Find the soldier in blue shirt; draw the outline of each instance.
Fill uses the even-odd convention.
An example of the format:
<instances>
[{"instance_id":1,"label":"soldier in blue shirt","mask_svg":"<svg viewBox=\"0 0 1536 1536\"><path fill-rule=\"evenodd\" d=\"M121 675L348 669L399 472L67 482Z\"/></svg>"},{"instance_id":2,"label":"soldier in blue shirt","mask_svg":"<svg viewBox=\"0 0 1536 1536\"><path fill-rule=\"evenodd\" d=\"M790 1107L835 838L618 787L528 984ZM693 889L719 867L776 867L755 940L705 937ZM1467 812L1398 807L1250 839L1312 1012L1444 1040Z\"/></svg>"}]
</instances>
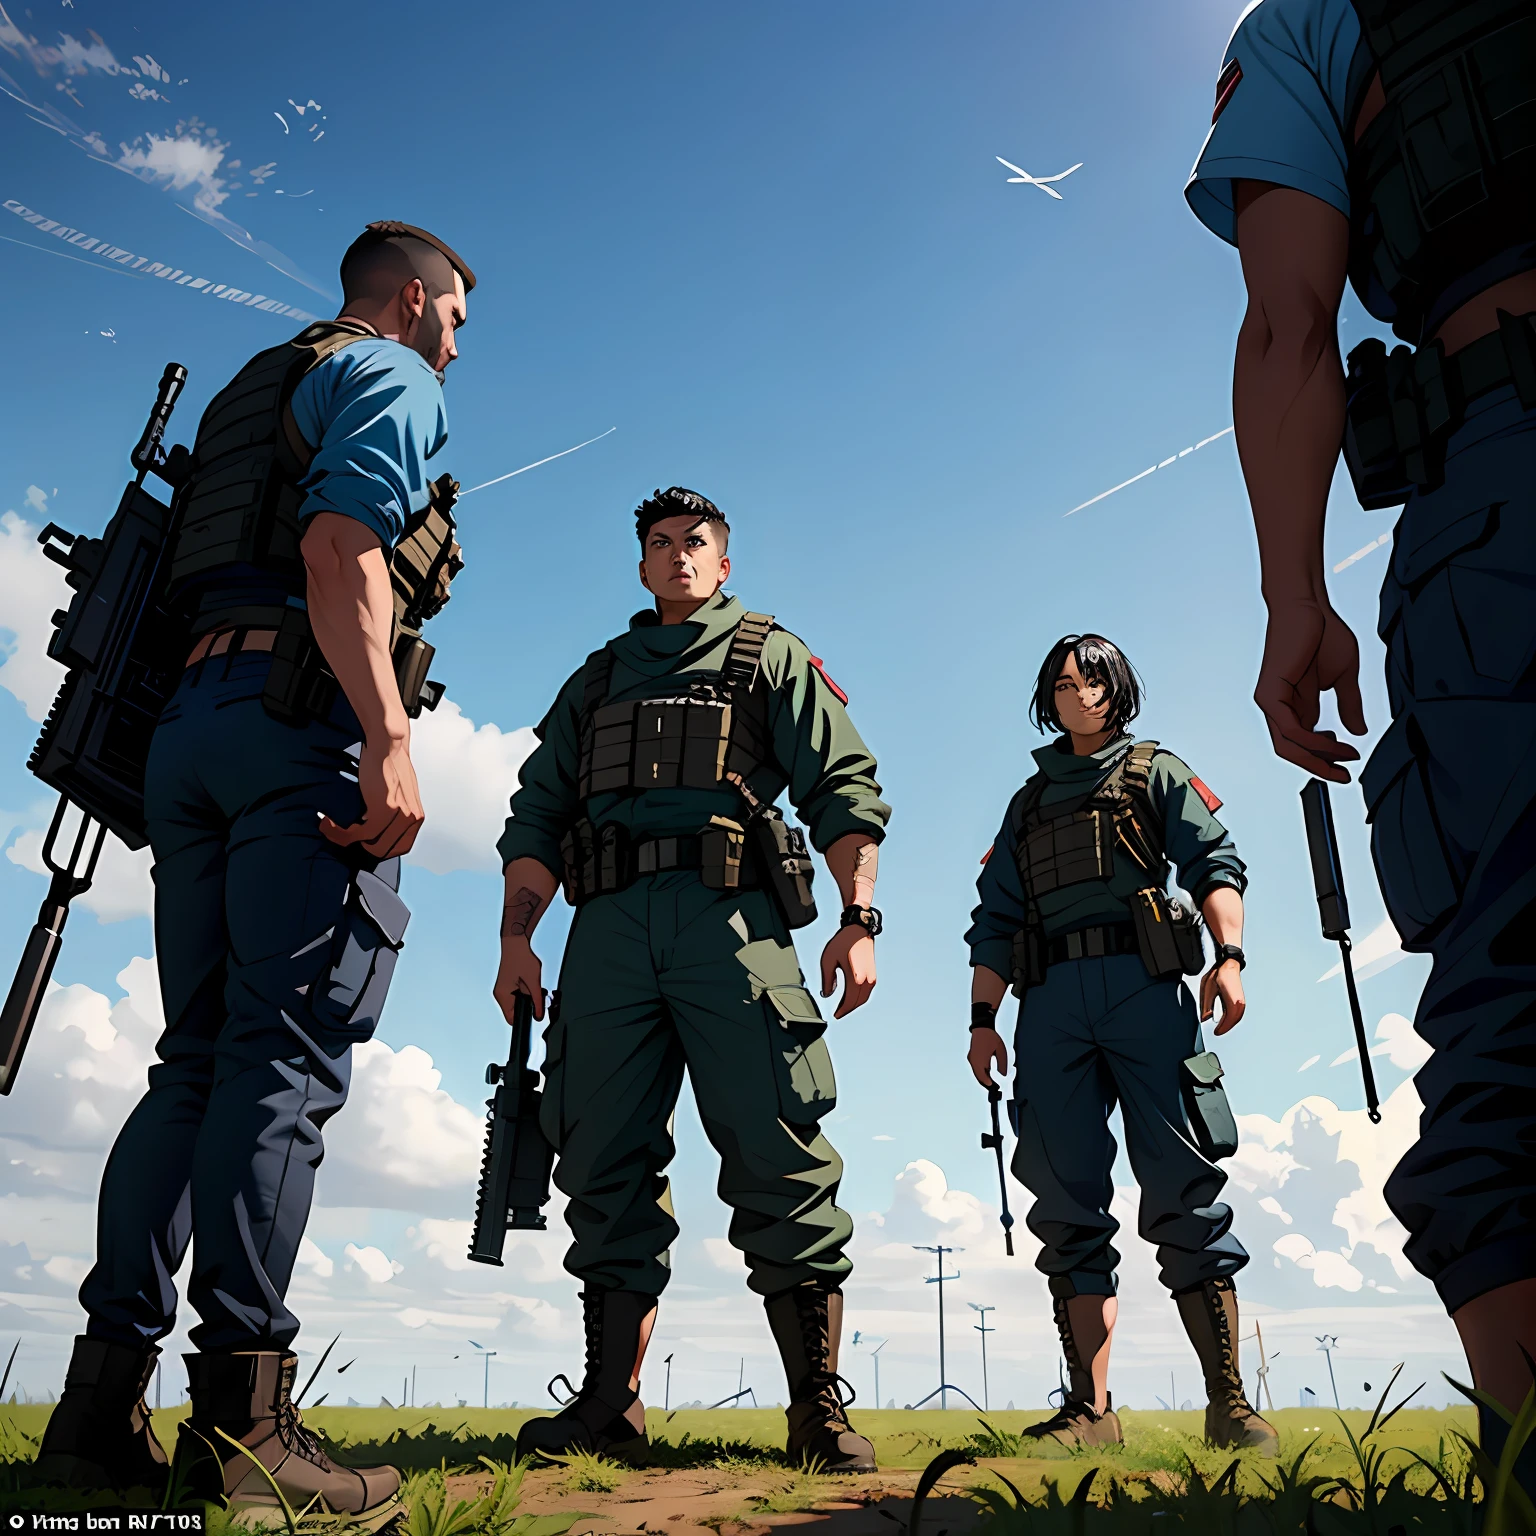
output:
<instances>
[{"instance_id":1,"label":"soldier in blue shirt","mask_svg":"<svg viewBox=\"0 0 1536 1536\"><path fill-rule=\"evenodd\" d=\"M1205 968L1195 916L1166 892L1170 860L1204 916L1217 950L1200 989L1203 1019L1222 1003L1218 1035L1234 1027L1244 1012L1242 932L1245 867L1215 813L1221 803L1178 757L1127 734L1141 702L1137 676L1117 647L1099 635L1070 635L1052 647L1037 678L1030 718L1058 738L1034 753L1037 770L1013 799L978 881L979 900L967 938L973 970L970 1064L977 1081L991 1089L993 1065L1006 1074L1009 1054L995 1022L1010 979L1022 999L1015 1038L1014 1173L1036 1196L1026 1222L1043 1247L1036 1264L1047 1275L1069 1377L1061 1409L1025 1434L1082 1447L1123 1439L1107 1386L1110 1346L1118 1310L1111 1174L1116 1148L1107 1120L1118 1102L1141 1199L1139 1230L1157 1243L1159 1267L1202 1365L1207 1392L1206 1435L1213 1443L1276 1452L1277 1434L1245 1401L1237 1357L1239 1330L1234 1276L1249 1258L1232 1232L1232 1211L1216 1199L1227 1177L1213 1160L1236 1149L1205 1146L1185 1107L1193 1069L1227 1115L1214 1058L1204 1052L1195 1006L1180 978Z\"/></svg>"},{"instance_id":2,"label":"soldier in blue shirt","mask_svg":"<svg viewBox=\"0 0 1536 1536\"><path fill-rule=\"evenodd\" d=\"M283 1303L308 1214L325 1125L347 1098L351 1046L373 1035L409 915L398 897L399 865L425 819L409 754L409 716L393 657L398 619L389 560L405 535L417 540L434 516L428 474L448 435L440 385L475 278L447 245L411 225L371 225L342 259L343 313L256 357L211 402L198 428L171 556L170 595L187 623L185 676L160 718L147 767L145 801L156 888L156 943L166 1023L146 1093L122 1129L105 1168L98 1211L98 1258L79 1294L88 1318L38 1458L44 1476L76 1482L164 1485L168 1473L142 1398L178 1303L173 1278L193 1243L189 1298L199 1317L188 1362L192 1411L177 1444L186 1487L205 1496L277 1508L272 1484L218 1432L232 1436L265 1465L290 1505L318 1504L374 1524L395 1506L396 1470L335 1466L301 1424L291 1400L298 1320Z\"/></svg>"},{"instance_id":3,"label":"soldier in blue shirt","mask_svg":"<svg viewBox=\"0 0 1536 1536\"><path fill-rule=\"evenodd\" d=\"M1322 560L1325 505L1341 446L1362 506L1403 506L1379 608L1392 720L1361 775L1379 880L1404 948L1434 957L1415 1026L1435 1051L1415 1080L1425 1107L1418 1139L1386 1183L1386 1199L1409 1233L1404 1253L1435 1285L1462 1338L1476 1385L1515 1412L1530 1389L1536 1330L1536 712L1536 20L1528 0L1257 0L1238 23L1220 69L1212 125L1186 193L1196 216L1239 250L1249 298L1236 349L1234 400L1237 440L1258 535L1269 624L1257 695L1278 756L1341 783L1358 751L1318 726L1321 694L1333 691L1344 727L1363 734L1356 639L1330 605ZM1364 341L1341 366L1335 321L1346 276L1369 312L1415 349ZM1497 1456L1506 1434L1497 1415L1480 1408L1484 1444ZM1520 1478L1536 1492L1536 1456Z\"/></svg>"}]
</instances>

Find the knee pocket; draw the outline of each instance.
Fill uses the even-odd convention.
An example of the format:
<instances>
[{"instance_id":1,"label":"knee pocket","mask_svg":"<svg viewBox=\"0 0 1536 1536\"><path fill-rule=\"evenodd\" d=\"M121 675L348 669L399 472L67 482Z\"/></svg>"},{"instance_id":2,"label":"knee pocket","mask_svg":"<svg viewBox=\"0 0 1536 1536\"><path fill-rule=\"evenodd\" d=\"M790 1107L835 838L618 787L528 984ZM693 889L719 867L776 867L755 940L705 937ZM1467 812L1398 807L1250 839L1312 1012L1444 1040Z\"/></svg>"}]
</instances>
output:
<instances>
[{"instance_id":1,"label":"knee pocket","mask_svg":"<svg viewBox=\"0 0 1536 1536\"><path fill-rule=\"evenodd\" d=\"M359 870L349 884L342 913L332 930L324 968L309 991L310 1011L327 1030L354 1043L370 1038L377 1026L410 914L394 887L377 873Z\"/></svg>"}]
</instances>

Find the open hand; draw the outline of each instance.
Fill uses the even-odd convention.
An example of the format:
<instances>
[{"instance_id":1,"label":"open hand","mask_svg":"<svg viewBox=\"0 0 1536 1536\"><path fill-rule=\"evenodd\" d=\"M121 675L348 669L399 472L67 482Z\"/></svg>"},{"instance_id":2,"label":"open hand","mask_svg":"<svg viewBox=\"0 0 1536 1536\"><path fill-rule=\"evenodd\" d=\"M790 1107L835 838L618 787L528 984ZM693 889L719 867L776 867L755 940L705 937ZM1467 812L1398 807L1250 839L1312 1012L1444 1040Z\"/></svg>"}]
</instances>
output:
<instances>
[{"instance_id":1,"label":"open hand","mask_svg":"<svg viewBox=\"0 0 1536 1536\"><path fill-rule=\"evenodd\" d=\"M1317 731L1321 693L1334 692L1341 722L1352 735L1364 735L1367 730L1359 686L1359 651L1355 636L1324 599L1293 599L1271 603L1260 675L1253 697L1266 717L1275 754L1319 777L1344 784L1351 776L1339 763L1359 759L1359 751L1329 731Z\"/></svg>"},{"instance_id":2,"label":"open hand","mask_svg":"<svg viewBox=\"0 0 1536 1536\"><path fill-rule=\"evenodd\" d=\"M344 828L327 816L320 817L320 830L327 839L339 846L361 845L366 853L382 860L409 852L425 819L415 772L410 759L408 738L386 738L383 747L365 740L359 758L358 781L364 802L363 818Z\"/></svg>"},{"instance_id":3,"label":"open hand","mask_svg":"<svg viewBox=\"0 0 1536 1536\"><path fill-rule=\"evenodd\" d=\"M840 1019L864 1004L876 985L875 945L873 937L861 926L850 924L839 929L827 943L821 958L822 998L831 997L835 989L837 972L843 975L843 993L833 1017Z\"/></svg>"},{"instance_id":4,"label":"open hand","mask_svg":"<svg viewBox=\"0 0 1536 1536\"><path fill-rule=\"evenodd\" d=\"M1201 982L1201 1019L1204 1023L1212 1018L1217 997L1221 1000L1222 1012L1214 1033L1219 1036L1234 1028L1242 1019L1246 1007L1240 967L1236 959L1227 959L1207 971Z\"/></svg>"}]
</instances>

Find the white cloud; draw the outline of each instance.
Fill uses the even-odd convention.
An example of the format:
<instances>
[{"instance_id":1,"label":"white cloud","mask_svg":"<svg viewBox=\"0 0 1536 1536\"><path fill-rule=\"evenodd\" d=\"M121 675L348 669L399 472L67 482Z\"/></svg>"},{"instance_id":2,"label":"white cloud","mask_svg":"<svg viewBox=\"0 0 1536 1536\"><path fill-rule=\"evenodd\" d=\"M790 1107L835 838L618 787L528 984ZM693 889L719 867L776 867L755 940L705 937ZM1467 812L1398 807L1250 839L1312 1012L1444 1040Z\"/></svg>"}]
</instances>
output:
<instances>
[{"instance_id":1,"label":"white cloud","mask_svg":"<svg viewBox=\"0 0 1536 1536\"><path fill-rule=\"evenodd\" d=\"M174 193L192 191L192 207L203 213L212 213L228 198L227 179L218 174L228 147L196 120L178 123L169 135L145 134L130 144L122 143L116 165L140 179Z\"/></svg>"},{"instance_id":2,"label":"white cloud","mask_svg":"<svg viewBox=\"0 0 1536 1536\"><path fill-rule=\"evenodd\" d=\"M1306 1059L1298 1068L1298 1073L1306 1071L1320 1060L1320 1055L1314 1054Z\"/></svg>"},{"instance_id":3,"label":"white cloud","mask_svg":"<svg viewBox=\"0 0 1536 1536\"><path fill-rule=\"evenodd\" d=\"M40 515L47 515L47 493L40 487L34 484L28 486L24 501L28 508Z\"/></svg>"},{"instance_id":4,"label":"white cloud","mask_svg":"<svg viewBox=\"0 0 1536 1536\"><path fill-rule=\"evenodd\" d=\"M110 832L105 840L90 889L75 899L75 907L91 911L105 924L137 917L153 917L154 888L151 872L152 857L149 848L132 851ZM6 858L19 866L41 876L48 875L42 856L45 828L35 825L20 836L6 851ZM53 807L49 806L41 814L51 815Z\"/></svg>"},{"instance_id":5,"label":"white cloud","mask_svg":"<svg viewBox=\"0 0 1536 1536\"><path fill-rule=\"evenodd\" d=\"M403 1272L404 1266L397 1261L392 1261L380 1250L374 1246L361 1247L349 1242L344 1249L344 1255L348 1262L348 1268L356 1266L373 1284L384 1284L390 1282L396 1274Z\"/></svg>"},{"instance_id":6,"label":"white cloud","mask_svg":"<svg viewBox=\"0 0 1536 1536\"><path fill-rule=\"evenodd\" d=\"M462 869L499 870L495 847L522 764L538 743L530 726L507 731L490 722L477 727L452 700L444 700L435 711L425 712L412 726L411 754L418 773L427 819L410 857L416 863L438 875Z\"/></svg>"},{"instance_id":7,"label":"white cloud","mask_svg":"<svg viewBox=\"0 0 1536 1536\"><path fill-rule=\"evenodd\" d=\"M1378 1022L1375 1032L1376 1038L1386 1043L1373 1048L1372 1055L1386 1055L1393 1065L1405 1070L1415 1070L1427 1062L1432 1053L1432 1047L1415 1031L1411 1020L1399 1014L1389 1012Z\"/></svg>"},{"instance_id":8,"label":"white cloud","mask_svg":"<svg viewBox=\"0 0 1536 1536\"><path fill-rule=\"evenodd\" d=\"M441 1218L425 1218L407 1229L406 1234L426 1257L453 1271L472 1271L472 1261L467 1257L473 1230L472 1221Z\"/></svg>"},{"instance_id":9,"label":"white cloud","mask_svg":"<svg viewBox=\"0 0 1536 1536\"><path fill-rule=\"evenodd\" d=\"M31 720L42 722L66 673L64 667L48 658L45 650L53 634L52 613L68 605L71 596L62 567L47 559L37 541L38 527L10 510L0 516L0 634L6 655L0 666L0 685L19 699ZM40 512L31 494L39 488L29 487L27 504Z\"/></svg>"},{"instance_id":10,"label":"white cloud","mask_svg":"<svg viewBox=\"0 0 1536 1536\"><path fill-rule=\"evenodd\" d=\"M413 1045L397 1051L376 1040L354 1047L352 1084L347 1107L327 1128L327 1153L318 1178L317 1199L330 1205L367 1206L427 1213L441 1211L445 1194L454 1194L468 1203L479 1171L483 1133L483 1117L454 1100L440 1085L441 1075L426 1052Z\"/></svg>"},{"instance_id":11,"label":"white cloud","mask_svg":"<svg viewBox=\"0 0 1536 1536\"><path fill-rule=\"evenodd\" d=\"M46 1273L57 1280L72 1287L78 1287L91 1267L88 1261L67 1255L56 1255L47 1260L43 1268Z\"/></svg>"},{"instance_id":12,"label":"white cloud","mask_svg":"<svg viewBox=\"0 0 1536 1536\"><path fill-rule=\"evenodd\" d=\"M331 1279L335 1269L334 1263L313 1240L306 1236L301 1241L296 1260L298 1266L308 1270L321 1279Z\"/></svg>"},{"instance_id":13,"label":"white cloud","mask_svg":"<svg viewBox=\"0 0 1536 1536\"><path fill-rule=\"evenodd\" d=\"M1408 953L1402 949L1399 935L1389 919L1385 919L1362 939L1353 945L1351 956L1356 977L1360 980L1367 979L1408 958ZM1342 959L1318 977L1319 983L1342 976Z\"/></svg>"}]
</instances>

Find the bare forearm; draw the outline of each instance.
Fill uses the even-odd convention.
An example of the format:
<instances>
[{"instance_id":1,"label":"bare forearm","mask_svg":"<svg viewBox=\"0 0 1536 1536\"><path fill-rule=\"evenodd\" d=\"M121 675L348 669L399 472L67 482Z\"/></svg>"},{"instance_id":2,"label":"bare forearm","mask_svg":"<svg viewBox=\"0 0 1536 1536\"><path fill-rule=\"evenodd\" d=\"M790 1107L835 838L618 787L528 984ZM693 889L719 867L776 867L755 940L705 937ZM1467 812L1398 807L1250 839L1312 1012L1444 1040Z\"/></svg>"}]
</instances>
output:
<instances>
[{"instance_id":1,"label":"bare forearm","mask_svg":"<svg viewBox=\"0 0 1536 1536\"><path fill-rule=\"evenodd\" d=\"M1242 897L1234 887L1224 885L1215 887L1206 897L1200 907L1213 941L1218 945L1228 944L1241 948L1244 918Z\"/></svg>"},{"instance_id":2,"label":"bare forearm","mask_svg":"<svg viewBox=\"0 0 1536 1536\"><path fill-rule=\"evenodd\" d=\"M874 839L862 833L847 833L826 850L825 857L828 869L837 885L843 906L872 906L878 868L878 846Z\"/></svg>"},{"instance_id":3,"label":"bare forearm","mask_svg":"<svg viewBox=\"0 0 1536 1536\"><path fill-rule=\"evenodd\" d=\"M307 575L307 603L311 628L321 652L358 717L367 741L408 739L409 726L394 673L390 652L393 621L393 601L385 556L376 539L354 520L324 513L312 523L302 545ZM351 527L318 526L328 522Z\"/></svg>"},{"instance_id":4,"label":"bare forearm","mask_svg":"<svg viewBox=\"0 0 1536 1536\"><path fill-rule=\"evenodd\" d=\"M1007 992L1008 983L1004 978L985 966L978 965L972 967L972 977L971 1001L985 1003L995 1009L1001 1005Z\"/></svg>"},{"instance_id":5,"label":"bare forearm","mask_svg":"<svg viewBox=\"0 0 1536 1536\"><path fill-rule=\"evenodd\" d=\"M529 939L552 901L558 886L555 876L538 860L526 857L513 860L504 871L504 899L501 928L502 938L517 937Z\"/></svg>"},{"instance_id":6,"label":"bare forearm","mask_svg":"<svg viewBox=\"0 0 1536 1536\"><path fill-rule=\"evenodd\" d=\"M1344 431L1344 381L1335 328L1347 257L1348 223L1335 210L1303 193L1246 182L1240 195L1238 234L1249 301L1236 348L1233 403L1236 439L1258 538L1265 600L1324 597L1323 533L1327 499Z\"/></svg>"}]
</instances>

